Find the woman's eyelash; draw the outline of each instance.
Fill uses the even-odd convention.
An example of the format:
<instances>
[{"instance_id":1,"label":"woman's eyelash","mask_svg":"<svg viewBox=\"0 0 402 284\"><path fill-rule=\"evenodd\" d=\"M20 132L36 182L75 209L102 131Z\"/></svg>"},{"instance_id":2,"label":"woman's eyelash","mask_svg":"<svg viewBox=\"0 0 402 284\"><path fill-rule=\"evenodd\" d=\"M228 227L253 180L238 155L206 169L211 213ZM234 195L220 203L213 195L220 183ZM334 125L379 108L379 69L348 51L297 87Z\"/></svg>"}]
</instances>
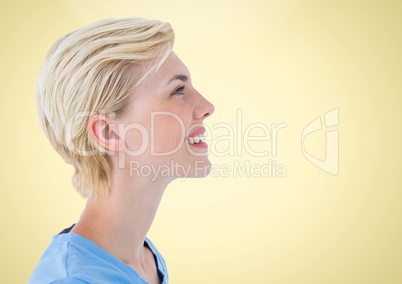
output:
<instances>
[{"instance_id":1,"label":"woman's eyelash","mask_svg":"<svg viewBox=\"0 0 402 284\"><path fill-rule=\"evenodd\" d=\"M183 92L185 87L183 86L181 86L177 88L173 91L173 93L171 94L175 95L180 94L178 95L182 95L185 93Z\"/></svg>"}]
</instances>

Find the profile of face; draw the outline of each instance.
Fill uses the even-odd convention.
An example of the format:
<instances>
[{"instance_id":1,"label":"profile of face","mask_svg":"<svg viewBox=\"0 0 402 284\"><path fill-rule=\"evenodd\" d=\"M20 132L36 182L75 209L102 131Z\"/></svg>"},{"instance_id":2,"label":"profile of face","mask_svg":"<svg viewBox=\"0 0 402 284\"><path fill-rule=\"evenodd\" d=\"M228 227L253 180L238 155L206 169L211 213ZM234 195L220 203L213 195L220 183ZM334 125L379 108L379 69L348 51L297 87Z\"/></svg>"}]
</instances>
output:
<instances>
[{"instance_id":1,"label":"profile of face","mask_svg":"<svg viewBox=\"0 0 402 284\"><path fill-rule=\"evenodd\" d=\"M208 101L192 86L190 73L185 65L173 51L157 70L148 74L136 87L123 113L108 122L113 126L109 130L114 130L114 133L106 138L117 139L114 146L118 153L118 160L119 168L124 168L133 173L138 173L143 176L149 174L156 178L163 178L172 179L180 177L203 177L209 174L211 164L208 158L208 147L205 141L205 129L203 125L204 120L214 112L214 106Z\"/></svg>"}]
</instances>

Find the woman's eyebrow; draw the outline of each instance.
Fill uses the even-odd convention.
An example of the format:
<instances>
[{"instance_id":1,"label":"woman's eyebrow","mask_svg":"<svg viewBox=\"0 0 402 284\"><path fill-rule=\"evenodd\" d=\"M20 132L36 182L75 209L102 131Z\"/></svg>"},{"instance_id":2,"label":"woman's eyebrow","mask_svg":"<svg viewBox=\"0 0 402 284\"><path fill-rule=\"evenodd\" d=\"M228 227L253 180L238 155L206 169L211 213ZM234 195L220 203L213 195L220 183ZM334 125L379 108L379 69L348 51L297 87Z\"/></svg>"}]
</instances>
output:
<instances>
[{"instance_id":1,"label":"woman's eyebrow","mask_svg":"<svg viewBox=\"0 0 402 284\"><path fill-rule=\"evenodd\" d=\"M188 79L189 78L185 75L177 74L179 75L174 75L169 81L167 84L168 85L173 81L178 80L182 80L180 81L186 82Z\"/></svg>"}]
</instances>

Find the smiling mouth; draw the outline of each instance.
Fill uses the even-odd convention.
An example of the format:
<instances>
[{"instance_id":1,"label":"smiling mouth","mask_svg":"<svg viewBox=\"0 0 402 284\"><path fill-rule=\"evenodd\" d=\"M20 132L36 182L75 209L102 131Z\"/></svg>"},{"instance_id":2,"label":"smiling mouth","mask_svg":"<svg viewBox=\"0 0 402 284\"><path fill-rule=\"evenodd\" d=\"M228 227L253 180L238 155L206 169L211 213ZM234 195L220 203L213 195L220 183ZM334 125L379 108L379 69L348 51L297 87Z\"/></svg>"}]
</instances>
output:
<instances>
[{"instance_id":1,"label":"smiling mouth","mask_svg":"<svg viewBox=\"0 0 402 284\"><path fill-rule=\"evenodd\" d=\"M205 133L199 135L195 135L191 137L186 138L186 141L190 144L196 144L205 143L206 140Z\"/></svg>"}]
</instances>

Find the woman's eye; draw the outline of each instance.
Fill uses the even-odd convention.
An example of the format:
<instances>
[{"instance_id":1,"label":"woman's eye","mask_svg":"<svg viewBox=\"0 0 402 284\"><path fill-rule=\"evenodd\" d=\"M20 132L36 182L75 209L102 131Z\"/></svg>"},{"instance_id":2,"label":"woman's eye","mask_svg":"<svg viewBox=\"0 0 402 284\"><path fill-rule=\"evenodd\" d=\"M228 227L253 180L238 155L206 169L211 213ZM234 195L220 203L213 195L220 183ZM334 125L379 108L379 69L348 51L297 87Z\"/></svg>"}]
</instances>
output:
<instances>
[{"instance_id":1,"label":"woman's eye","mask_svg":"<svg viewBox=\"0 0 402 284\"><path fill-rule=\"evenodd\" d=\"M184 93L184 86L181 86L177 88L173 91L172 95L183 95Z\"/></svg>"}]
</instances>

